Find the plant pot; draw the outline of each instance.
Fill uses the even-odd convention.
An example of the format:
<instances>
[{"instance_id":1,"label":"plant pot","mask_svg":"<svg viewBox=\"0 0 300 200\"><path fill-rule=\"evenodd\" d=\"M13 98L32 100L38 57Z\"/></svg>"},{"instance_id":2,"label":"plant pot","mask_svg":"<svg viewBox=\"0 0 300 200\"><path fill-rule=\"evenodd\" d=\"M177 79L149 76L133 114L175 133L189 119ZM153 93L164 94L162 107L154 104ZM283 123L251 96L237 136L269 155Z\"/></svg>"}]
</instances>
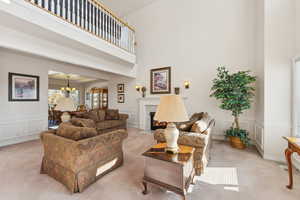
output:
<instances>
[{"instance_id":1,"label":"plant pot","mask_svg":"<svg viewBox=\"0 0 300 200\"><path fill-rule=\"evenodd\" d=\"M245 143L244 145L243 143L239 137L234 137L232 136L228 139L230 139L230 143L233 148L241 149L245 149L246 147Z\"/></svg>"}]
</instances>

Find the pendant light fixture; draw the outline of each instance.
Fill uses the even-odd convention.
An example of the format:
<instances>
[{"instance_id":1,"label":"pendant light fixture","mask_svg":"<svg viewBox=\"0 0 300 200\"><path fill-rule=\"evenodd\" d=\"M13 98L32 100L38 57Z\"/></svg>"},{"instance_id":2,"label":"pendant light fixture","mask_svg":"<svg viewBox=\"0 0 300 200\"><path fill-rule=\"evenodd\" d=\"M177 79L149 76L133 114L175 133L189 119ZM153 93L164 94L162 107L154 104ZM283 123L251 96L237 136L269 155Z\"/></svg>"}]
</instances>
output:
<instances>
[{"instance_id":1,"label":"pendant light fixture","mask_svg":"<svg viewBox=\"0 0 300 200\"><path fill-rule=\"evenodd\" d=\"M70 92L75 91L76 91L76 88L74 88L70 87L70 80L69 82L70 77L68 74L67 79L67 86L66 87L62 87L61 90L62 91Z\"/></svg>"}]
</instances>

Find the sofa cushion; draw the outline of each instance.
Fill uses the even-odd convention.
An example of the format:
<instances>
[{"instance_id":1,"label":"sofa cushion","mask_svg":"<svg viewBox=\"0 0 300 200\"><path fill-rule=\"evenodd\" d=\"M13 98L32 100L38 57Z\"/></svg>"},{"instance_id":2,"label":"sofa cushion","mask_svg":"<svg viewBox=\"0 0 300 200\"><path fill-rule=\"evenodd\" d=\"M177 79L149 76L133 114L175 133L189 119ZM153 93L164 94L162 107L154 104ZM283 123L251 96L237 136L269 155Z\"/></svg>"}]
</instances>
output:
<instances>
[{"instance_id":1,"label":"sofa cushion","mask_svg":"<svg viewBox=\"0 0 300 200\"><path fill-rule=\"evenodd\" d=\"M125 124L125 122L121 120L107 120L99 122L96 125L97 129L102 130L116 127L121 126Z\"/></svg>"},{"instance_id":2,"label":"sofa cushion","mask_svg":"<svg viewBox=\"0 0 300 200\"><path fill-rule=\"evenodd\" d=\"M98 113L98 110L90 110L90 111L85 113L84 118L91 119L95 121L96 122L100 121Z\"/></svg>"},{"instance_id":3,"label":"sofa cushion","mask_svg":"<svg viewBox=\"0 0 300 200\"><path fill-rule=\"evenodd\" d=\"M56 132L56 135L58 135L62 137L77 141L80 140L96 136L98 134L95 128L82 127L78 127L74 126L69 123L61 123L59 127Z\"/></svg>"},{"instance_id":4,"label":"sofa cushion","mask_svg":"<svg viewBox=\"0 0 300 200\"><path fill-rule=\"evenodd\" d=\"M71 122L74 126L82 127L95 128L96 128L96 126L95 121L91 119L77 118L73 118L72 117Z\"/></svg>"},{"instance_id":5,"label":"sofa cushion","mask_svg":"<svg viewBox=\"0 0 300 200\"><path fill-rule=\"evenodd\" d=\"M104 121L105 120L106 112L105 110L98 110L99 121Z\"/></svg>"},{"instance_id":6,"label":"sofa cushion","mask_svg":"<svg viewBox=\"0 0 300 200\"><path fill-rule=\"evenodd\" d=\"M110 109L106 110L105 120L119 120L119 110L115 109Z\"/></svg>"}]
</instances>

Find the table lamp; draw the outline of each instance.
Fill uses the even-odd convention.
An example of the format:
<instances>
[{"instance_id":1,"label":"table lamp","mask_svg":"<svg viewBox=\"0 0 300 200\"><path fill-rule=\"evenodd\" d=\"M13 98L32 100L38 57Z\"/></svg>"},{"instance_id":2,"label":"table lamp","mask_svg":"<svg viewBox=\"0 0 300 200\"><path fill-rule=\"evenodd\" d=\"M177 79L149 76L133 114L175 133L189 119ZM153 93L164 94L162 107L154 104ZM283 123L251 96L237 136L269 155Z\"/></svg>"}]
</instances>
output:
<instances>
[{"instance_id":1,"label":"table lamp","mask_svg":"<svg viewBox=\"0 0 300 200\"><path fill-rule=\"evenodd\" d=\"M69 113L68 112L76 111L76 107L74 101L69 97L61 97L58 101L56 106L54 110L55 110L63 112L62 116L61 117L62 122L66 122L70 121L71 117Z\"/></svg>"},{"instance_id":2,"label":"table lamp","mask_svg":"<svg viewBox=\"0 0 300 200\"><path fill-rule=\"evenodd\" d=\"M166 150L166 152L170 152L175 154L178 153L179 148L177 142L179 136L179 132L174 123L175 122L180 122L189 121L188 116L183 102L181 97L178 95L170 95L166 96L162 96L160 99L160 103L155 114L154 119L160 122L166 122L168 123L167 127L164 132L166 140L167 145Z\"/></svg>"}]
</instances>

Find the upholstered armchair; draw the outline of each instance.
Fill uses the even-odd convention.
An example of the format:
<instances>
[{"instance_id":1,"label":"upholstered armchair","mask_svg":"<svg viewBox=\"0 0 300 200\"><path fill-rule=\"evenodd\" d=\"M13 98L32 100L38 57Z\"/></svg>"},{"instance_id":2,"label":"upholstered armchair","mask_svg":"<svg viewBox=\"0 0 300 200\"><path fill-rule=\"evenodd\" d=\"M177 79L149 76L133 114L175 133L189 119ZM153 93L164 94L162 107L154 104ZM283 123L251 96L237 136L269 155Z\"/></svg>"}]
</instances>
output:
<instances>
[{"instance_id":1,"label":"upholstered armchair","mask_svg":"<svg viewBox=\"0 0 300 200\"><path fill-rule=\"evenodd\" d=\"M178 142L179 145L184 145L191 146L195 148L194 157L194 167L196 175L199 176L203 173L210 157L211 140L211 136L212 130L215 124L215 120L209 117L208 113L197 113L198 115L196 119L194 114L188 122L179 124L178 127L180 131ZM157 129L154 134L154 138L158 143L162 143L166 142L164 134L164 129ZM187 130L187 126L191 126L189 131L182 131L181 127ZM192 124L191 121L195 121Z\"/></svg>"}]
</instances>

